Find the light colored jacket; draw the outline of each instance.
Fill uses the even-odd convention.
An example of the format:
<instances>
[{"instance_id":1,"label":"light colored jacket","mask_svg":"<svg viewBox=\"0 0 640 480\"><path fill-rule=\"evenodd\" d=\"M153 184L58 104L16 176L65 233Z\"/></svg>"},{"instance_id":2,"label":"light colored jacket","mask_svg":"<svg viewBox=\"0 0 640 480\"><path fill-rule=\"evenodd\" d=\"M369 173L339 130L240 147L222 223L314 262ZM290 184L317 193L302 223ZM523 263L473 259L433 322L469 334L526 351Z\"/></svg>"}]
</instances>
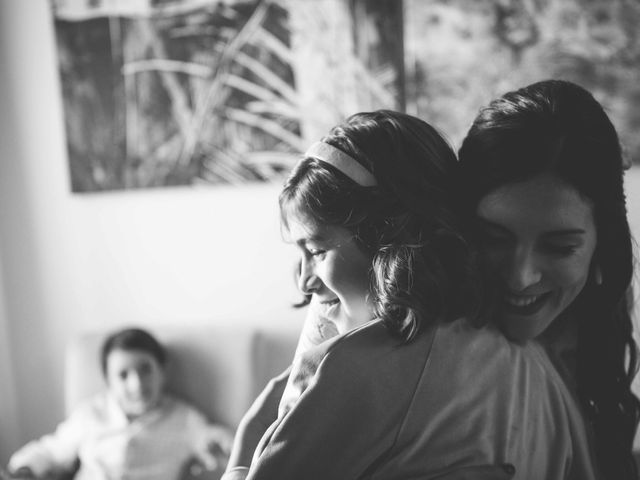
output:
<instances>
[{"instance_id":1,"label":"light colored jacket","mask_svg":"<svg viewBox=\"0 0 640 480\"><path fill-rule=\"evenodd\" d=\"M515 479L588 480L597 479L584 422L578 405L541 346L535 342L519 345L507 341L500 332L490 327L476 329L462 319L423 332L408 345L390 335L380 321L376 321L309 350L302 356L301 374L292 373L295 382L299 382L299 398L282 409L285 413L267 432L248 472L234 472L253 480L299 480L404 479L457 478L454 473L476 466L511 464L515 467Z\"/></svg>"}]
</instances>

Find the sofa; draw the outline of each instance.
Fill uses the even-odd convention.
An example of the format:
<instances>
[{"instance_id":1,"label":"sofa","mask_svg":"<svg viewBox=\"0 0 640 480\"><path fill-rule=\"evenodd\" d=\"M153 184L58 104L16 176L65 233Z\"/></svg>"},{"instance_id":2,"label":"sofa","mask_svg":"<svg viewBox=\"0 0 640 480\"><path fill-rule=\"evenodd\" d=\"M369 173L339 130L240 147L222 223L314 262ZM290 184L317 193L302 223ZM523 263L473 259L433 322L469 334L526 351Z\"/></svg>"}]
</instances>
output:
<instances>
[{"instance_id":1,"label":"sofa","mask_svg":"<svg viewBox=\"0 0 640 480\"><path fill-rule=\"evenodd\" d=\"M222 424L235 430L242 416L253 400L271 378L285 369L290 363L296 347L302 321L288 328L259 328L252 326L213 325L173 326L148 328L167 348L169 360L167 366L167 388L175 394L189 401L207 415L210 421ZM67 415L84 399L104 389L104 383L99 360L101 345L111 331L85 332L73 340L67 347L65 362L65 407ZM221 472L208 472L194 473L192 469L185 472L183 479L192 478L207 480L219 478Z\"/></svg>"}]
</instances>

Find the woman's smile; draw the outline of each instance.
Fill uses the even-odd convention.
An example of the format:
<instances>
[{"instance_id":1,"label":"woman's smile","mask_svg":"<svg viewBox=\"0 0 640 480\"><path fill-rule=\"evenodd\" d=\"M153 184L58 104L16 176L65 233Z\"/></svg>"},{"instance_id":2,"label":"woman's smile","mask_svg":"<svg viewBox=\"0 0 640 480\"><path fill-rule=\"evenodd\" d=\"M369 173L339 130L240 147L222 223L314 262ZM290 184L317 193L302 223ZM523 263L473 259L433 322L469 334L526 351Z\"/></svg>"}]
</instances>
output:
<instances>
[{"instance_id":1,"label":"woman's smile","mask_svg":"<svg viewBox=\"0 0 640 480\"><path fill-rule=\"evenodd\" d=\"M572 187L553 175L542 174L528 180L505 185L494 190L480 200L477 210L481 245L486 261L495 277L498 287L503 291L500 306L500 320L508 337L517 340L527 340L540 335L580 294L589 277L597 239L592 205Z\"/></svg>"},{"instance_id":2,"label":"woman's smile","mask_svg":"<svg viewBox=\"0 0 640 480\"><path fill-rule=\"evenodd\" d=\"M513 314L525 316L534 314L544 307L545 303L551 296L551 292L543 294L533 295L509 294L505 295L504 300L505 310Z\"/></svg>"}]
</instances>

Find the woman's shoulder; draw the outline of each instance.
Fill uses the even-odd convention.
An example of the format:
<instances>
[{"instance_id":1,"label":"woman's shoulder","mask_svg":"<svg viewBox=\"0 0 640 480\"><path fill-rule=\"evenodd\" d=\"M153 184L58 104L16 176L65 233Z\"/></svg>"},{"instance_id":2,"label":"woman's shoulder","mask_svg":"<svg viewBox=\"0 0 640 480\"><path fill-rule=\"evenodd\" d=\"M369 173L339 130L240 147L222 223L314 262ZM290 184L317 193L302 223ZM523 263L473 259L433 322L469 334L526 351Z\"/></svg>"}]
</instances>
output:
<instances>
[{"instance_id":1,"label":"woman's shoulder","mask_svg":"<svg viewBox=\"0 0 640 480\"><path fill-rule=\"evenodd\" d=\"M547 384L551 389L560 390L564 387L558 382L558 377L545 357L544 350L535 342L520 344L509 341L494 325L476 327L464 317L422 329L414 339L408 342L391 334L382 321L376 320L309 350L305 359L311 366L310 371L344 381L368 383L375 382L382 376L389 377L400 372L408 378L414 373L419 376L427 369L427 377L434 378L449 376L454 383L454 377L461 381L472 381L475 376L502 383L501 379L529 377L535 384Z\"/></svg>"},{"instance_id":2,"label":"woman's shoulder","mask_svg":"<svg viewBox=\"0 0 640 480\"><path fill-rule=\"evenodd\" d=\"M396 336L392 335L381 320L375 320L327 342L321 346L323 354L317 357L318 365L318 375L334 379L341 379L345 382L360 384L364 388L369 388L371 384L378 384L381 377L392 383L390 379L402 377L405 384L419 377L429 356L435 329L426 329L418 334L412 341L408 342Z\"/></svg>"},{"instance_id":3,"label":"woman's shoulder","mask_svg":"<svg viewBox=\"0 0 640 480\"><path fill-rule=\"evenodd\" d=\"M448 402L453 397L464 391L464 399L476 398L479 402L484 398L492 398L501 405L521 405L524 398L528 403L535 404L534 408L521 412L539 411L560 421L574 416L576 405L570 392L551 363L541 345L535 341L518 343L508 340L496 326L475 327L463 318L452 322L441 324L436 328L429 356L419 388L433 398L433 392L438 390L443 402Z\"/></svg>"},{"instance_id":4,"label":"woman's shoulder","mask_svg":"<svg viewBox=\"0 0 640 480\"><path fill-rule=\"evenodd\" d=\"M352 357L356 360L364 355L368 362L375 358L384 359L390 354L401 355L405 352L409 355L415 355L415 351L423 352L424 355L430 355L433 343L440 345L441 349L456 348L462 355L461 348L465 352L486 352L496 349L510 348L510 343L494 326L475 327L466 318L462 317L457 319L428 326L422 328L414 338L408 341L391 333L382 320L376 320L343 335L326 350L329 355L335 357L345 356Z\"/></svg>"},{"instance_id":5,"label":"woman's shoulder","mask_svg":"<svg viewBox=\"0 0 640 480\"><path fill-rule=\"evenodd\" d=\"M438 325L435 329L436 342L440 346L439 350L446 352L453 349L467 356L479 356L488 355L490 356L507 353L511 354L519 351L519 346L510 343L498 329L493 324L489 324L481 326L476 326L463 317L449 322L445 322Z\"/></svg>"},{"instance_id":6,"label":"woman's shoulder","mask_svg":"<svg viewBox=\"0 0 640 480\"><path fill-rule=\"evenodd\" d=\"M497 347L502 348L509 343L498 330L492 327L477 328L464 318L460 318L453 321L436 324L422 328L416 336L409 341L391 333L382 320L375 320L320 345L311 350L313 356L318 357L318 352L323 352L323 360L336 362L363 363L369 365L376 362L387 363L391 357L409 357L416 361L421 357L427 358L431 353L434 342L447 349L449 344L452 348L482 351ZM458 350L461 356L464 354Z\"/></svg>"},{"instance_id":7,"label":"woman's shoulder","mask_svg":"<svg viewBox=\"0 0 640 480\"><path fill-rule=\"evenodd\" d=\"M476 326L463 317L453 321L441 324L436 329L436 336L435 343L439 346L439 350L446 351L455 349L469 359L493 358L497 359L504 358L512 361L519 359L536 364L542 364L540 356L540 346L534 341L520 343L511 341L492 323L482 326Z\"/></svg>"},{"instance_id":8,"label":"woman's shoulder","mask_svg":"<svg viewBox=\"0 0 640 480\"><path fill-rule=\"evenodd\" d=\"M447 376L459 375L468 378L489 378L504 386L510 381L527 378L527 385L544 387L545 394L564 402L569 396L567 388L550 361L543 347L535 340L519 343L511 341L493 324L477 327L464 319L458 320L438 326L432 350L432 364L447 364Z\"/></svg>"},{"instance_id":9,"label":"woman's shoulder","mask_svg":"<svg viewBox=\"0 0 640 480\"><path fill-rule=\"evenodd\" d=\"M368 364L377 360L384 360L390 353L401 354L403 350L409 350L420 349L425 340L430 339L430 334L422 331L413 341L407 342L401 338L392 334L387 328L382 320L374 320L362 326L346 333L325 343L324 349L328 358L342 361L347 360L357 363L363 362Z\"/></svg>"},{"instance_id":10,"label":"woman's shoulder","mask_svg":"<svg viewBox=\"0 0 640 480\"><path fill-rule=\"evenodd\" d=\"M492 324L478 327L472 324L468 319L462 317L448 322L444 322L422 329L415 338L408 342L390 333L381 320L375 320L309 350L314 358L339 362L347 361L354 363L371 363L377 361L385 362L392 356L409 356L414 359L431 356L443 356L453 363L485 362L490 362L510 368L515 364L527 365L546 370L549 366L544 355L544 351L537 342L517 343L508 340L498 328Z\"/></svg>"}]
</instances>

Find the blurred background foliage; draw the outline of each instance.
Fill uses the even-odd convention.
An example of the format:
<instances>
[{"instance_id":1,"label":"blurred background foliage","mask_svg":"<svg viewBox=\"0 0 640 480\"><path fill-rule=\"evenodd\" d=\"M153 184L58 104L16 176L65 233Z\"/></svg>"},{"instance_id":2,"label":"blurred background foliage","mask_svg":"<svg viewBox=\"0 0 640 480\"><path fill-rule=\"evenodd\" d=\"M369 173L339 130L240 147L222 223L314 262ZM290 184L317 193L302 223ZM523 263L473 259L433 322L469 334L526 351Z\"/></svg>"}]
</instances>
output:
<instances>
[{"instance_id":1,"label":"blurred background foliage","mask_svg":"<svg viewBox=\"0 0 640 480\"><path fill-rule=\"evenodd\" d=\"M630 159L640 162L640 137L636 134L640 127L640 3L636 0L476 0L472 2L461 0L405 0L407 79L410 99L407 103L410 112L432 120L458 145L479 107L504 92L545 78L560 78L573 81L586 87L602 102L614 121Z\"/></svg>"},{"instance_id":2,"label":"blurred background foliage","mask_svg":"<svg viewBox=\"0 0 640 480\"><path fill-rule=\"evenodd\" d=\"M174 185L230 183L281 180L308 145L326 133L331 126L357 111L385 108L405 110L437 125L457 148L479 107L506 91L544 78L565 78L587 87L606 107L618 129L629 158L640 161L640 140L636 134L640 127L640 2L634 0L130 0L52 0L63 93L73 191L92 191Z\"/></svg>"}]
</instances>

